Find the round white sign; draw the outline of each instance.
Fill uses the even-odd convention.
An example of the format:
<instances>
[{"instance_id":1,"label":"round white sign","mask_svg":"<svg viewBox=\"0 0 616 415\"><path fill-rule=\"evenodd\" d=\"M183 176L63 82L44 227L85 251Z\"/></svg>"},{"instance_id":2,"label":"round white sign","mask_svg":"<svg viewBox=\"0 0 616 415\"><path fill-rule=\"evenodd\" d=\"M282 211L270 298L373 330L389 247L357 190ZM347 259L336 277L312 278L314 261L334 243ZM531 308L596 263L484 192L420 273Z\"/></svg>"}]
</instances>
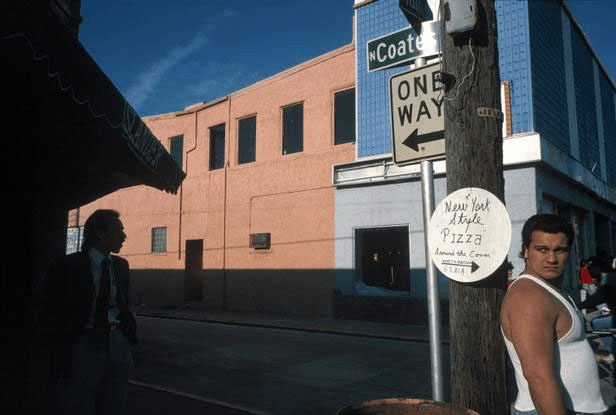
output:
<instances>
[{"instance_id":1,"label":"round white sign","mask_svg":"<svg viewBox=\"0 0 616 415\"><path fill-rule=\"evenodd\" d=\"M507 255L511 240L511 221L505 206L495 195L481 188L464 188L451 193L436 207L429 224L428 245L433 261L439 270L450 279L460 282L474 282L488 277L501 266Z\"/></svg>"}]
</instances>

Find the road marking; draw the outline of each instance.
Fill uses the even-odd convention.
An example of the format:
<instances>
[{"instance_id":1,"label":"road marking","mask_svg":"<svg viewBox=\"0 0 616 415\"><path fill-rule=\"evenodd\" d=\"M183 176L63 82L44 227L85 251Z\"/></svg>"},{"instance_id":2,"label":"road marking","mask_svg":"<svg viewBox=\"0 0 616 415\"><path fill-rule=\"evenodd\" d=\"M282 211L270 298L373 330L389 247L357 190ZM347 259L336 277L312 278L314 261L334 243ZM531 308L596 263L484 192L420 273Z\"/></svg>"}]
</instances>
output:
<instances>
[{"instance_id":1,"label":"road marking","mask_svg":"<svg viewBox=\"0 0 616 415\"><path fill-rule=\"evenodd\" d=\"M254 415L275 415L275 414L244 407L243 406L214 399L200 396L184 392L158 385L155 385L131 379L129 383L135 385L169 393L188 398L228 408L234 410L242 411Z\"/></svg>"}]
</instances>

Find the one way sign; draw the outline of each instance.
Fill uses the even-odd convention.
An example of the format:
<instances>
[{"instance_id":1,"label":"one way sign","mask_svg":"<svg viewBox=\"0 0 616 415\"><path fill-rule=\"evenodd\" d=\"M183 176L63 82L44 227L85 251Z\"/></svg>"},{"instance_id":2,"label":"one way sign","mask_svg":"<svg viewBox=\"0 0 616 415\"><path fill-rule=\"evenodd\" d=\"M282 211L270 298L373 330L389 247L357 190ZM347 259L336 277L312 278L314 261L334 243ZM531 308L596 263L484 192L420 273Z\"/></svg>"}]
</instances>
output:
<instances>
[{"instance_id":1,"label":"one way sign","mask_svg":"<svg viewBox=\"0 0 616 415\"><path fill-rule=\"evenodd\" d=\"M390 77L389 83L390 103L392 127L392 142L394 163L401 164L440 157L445 154L444 125L444 92L439 79L440 75L440 63L425 66Z\"/></svg>"}]
</instances>

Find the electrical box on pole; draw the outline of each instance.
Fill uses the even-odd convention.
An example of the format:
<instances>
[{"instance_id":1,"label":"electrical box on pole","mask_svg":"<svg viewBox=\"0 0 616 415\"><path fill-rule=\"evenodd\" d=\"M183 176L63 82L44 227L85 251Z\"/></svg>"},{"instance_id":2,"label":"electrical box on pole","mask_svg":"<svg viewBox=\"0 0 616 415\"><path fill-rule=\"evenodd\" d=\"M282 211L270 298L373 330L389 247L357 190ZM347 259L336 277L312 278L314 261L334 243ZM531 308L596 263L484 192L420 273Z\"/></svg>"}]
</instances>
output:
<instances>
[{"instance_id":1,"label":"electrical box on pole","mask_svg":"<svg viewBox=\"0 0 616 415\"><path fill-rule=\"evenodd\" d=\"M465 32L473 29L477 21L477 13L476 0L445 0L443 20L445 21L446 33L456 33Z\"/></svg>"}]
</instances>

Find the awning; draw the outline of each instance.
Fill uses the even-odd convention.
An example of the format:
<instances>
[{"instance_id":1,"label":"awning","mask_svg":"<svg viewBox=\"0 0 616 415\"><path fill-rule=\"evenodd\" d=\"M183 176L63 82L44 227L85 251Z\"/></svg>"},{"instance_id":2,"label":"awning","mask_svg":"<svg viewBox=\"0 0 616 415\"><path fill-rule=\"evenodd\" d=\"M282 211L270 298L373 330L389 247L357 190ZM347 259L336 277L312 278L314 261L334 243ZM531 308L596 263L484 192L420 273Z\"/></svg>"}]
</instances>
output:
<instances>
[{"instance_id":1,"label":"awning","mask_svg":"<svg viewBox=\"0 0 616 415\"><path fill-rule=\"evenodd\" d=\"M18 5L1 17L0 48L3 58L0 68L4 106L9 111L3 111L0 132L6 144L2 172L25 183L33 192L47 194L65 203L67 208L77 207L119 189L137 185L145 185L173 193L177 191L185 175L162 145L78 41L47 7L40 10L26 10Z\"/></svg>"}]
</instances>

